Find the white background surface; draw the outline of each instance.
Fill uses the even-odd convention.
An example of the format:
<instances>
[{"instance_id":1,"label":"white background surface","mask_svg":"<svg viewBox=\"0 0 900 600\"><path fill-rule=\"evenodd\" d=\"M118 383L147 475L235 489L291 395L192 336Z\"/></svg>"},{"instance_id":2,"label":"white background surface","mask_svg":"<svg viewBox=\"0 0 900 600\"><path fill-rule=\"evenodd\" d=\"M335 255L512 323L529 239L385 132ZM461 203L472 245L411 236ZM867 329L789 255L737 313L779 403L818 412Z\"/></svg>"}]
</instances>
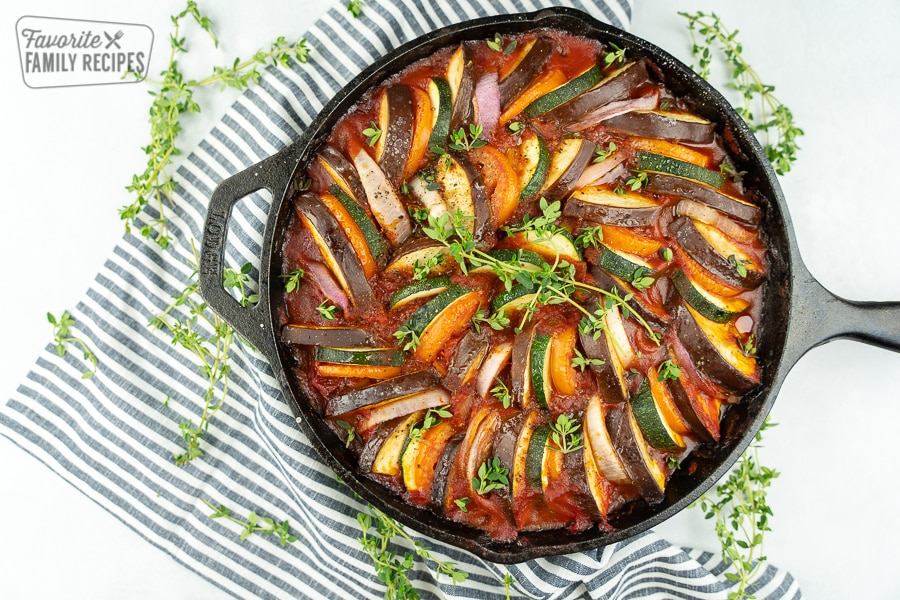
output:
<instances>
[{"instance_id":1,"label":"white background surface","mask_svg":"<svg viewBox=\"0 0 900 600\"><path fill-rule=\"evenodd\" d=\"M840 296L869 300L900 300L898 225L900 202L893 178L900 171L898 98L900 94L900 3L890 0L860 2L776 1L737 2L638 0L632 30L690 63L687 31L676 10L716 9L728 26L738 28L748 59L794 113L805 134L796 168L782 180L803 258L816 278ZM25 87L19 69L14 24L24 14L149 24L156 36L150 74L164 69L170 15L184 7L180 0L128 3L99 0L2 2L0 21L4 98L4 198L0 205L0 256L3 262L3 342L0 346L0 397L7 399L51 337L45 314L74 307L123 231L116 210L131 201L124 187L145 162L140 147L148 142L146 85L127 85L35 90ZM762 461L783 472L769 493L775 514L766 547L770 561L793 572L808 598L896 598L900 593L896 539L900 536L895 424L900 420L900 355L841 340L809 353L788 377L772 415L780 425L769 433ZM219 598L225 594L135 535L5 438L0 438L0 510L4 523L0 543L0 596L7 598ZM257 0L251 3L221 2L200 4L213 20L221 42L219 50L194 35L184 69L198 76L267 45L278 35L297 38L329 2ZM696 509L670 519L659 531L676 543L716 550L713 528ZM234 99L234 92L197 94L205 113L190 118L180 147L189 151Z\"/></svg>"}]
</instances>

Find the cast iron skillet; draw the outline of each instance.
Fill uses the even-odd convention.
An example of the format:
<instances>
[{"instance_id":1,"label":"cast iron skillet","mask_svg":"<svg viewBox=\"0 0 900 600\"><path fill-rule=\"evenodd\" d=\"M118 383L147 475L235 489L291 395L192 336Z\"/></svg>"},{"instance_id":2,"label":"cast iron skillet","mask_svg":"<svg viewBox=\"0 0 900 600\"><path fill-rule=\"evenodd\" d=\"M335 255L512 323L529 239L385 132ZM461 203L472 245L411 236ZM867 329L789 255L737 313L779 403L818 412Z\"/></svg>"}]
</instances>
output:
<instances>
[{"instance_id":1,"label":"cast iron skillet","mask_svg":"<svg viewBox=\"0 0 900 600\"><path fill-rule=\"evenodd\" d=\"M533 13L487 17L450 26L399 47L362 72L331 100L298 140L285 149L221 183L210 200L202 244L200 281L202 294L212 308L268 358L298 424L324 460L355 492L399 521L423 533L495 562L514 563L537 557L588 550L625 539L651 528L683 509L721 478L747 447L764 421L789 370L806 351L833 339L848 338L900 352L900 303L855 302L839 298L820 286L802 263L779 182L755 137L725 99L684 64L651 43L597 21L583 12L567 8L552 8ZM294 363L288 347L278 339L283 292L281 282L281 239L291 216L290 189L293 175L304 170L335 124L366 91L417 60L463 40L492 38L495 33L509 34L548 27L615 43L626 50L629 58L648 57L661 68L672 91L694 99L696 112L719 124L719 133L734 141L732 150L749 183L769 199L761 226L769 251L769 274L757 336L762 380L723 420L721 443L700 447L669 481L664 501L652 507L638 501L611 519L614 532L603 532L596 528L577 534L563 534L559 531L523 534L517 543L492 542L482 531L441 519L431 512L410 505L384 487L356 473L355 459L311 407L300 388L287 374ZM227 227L234 203L260 188L271 191L274 201L264 234L261 258L258 305L244 308L221 286Z\"/></svg>"}]
</instances>

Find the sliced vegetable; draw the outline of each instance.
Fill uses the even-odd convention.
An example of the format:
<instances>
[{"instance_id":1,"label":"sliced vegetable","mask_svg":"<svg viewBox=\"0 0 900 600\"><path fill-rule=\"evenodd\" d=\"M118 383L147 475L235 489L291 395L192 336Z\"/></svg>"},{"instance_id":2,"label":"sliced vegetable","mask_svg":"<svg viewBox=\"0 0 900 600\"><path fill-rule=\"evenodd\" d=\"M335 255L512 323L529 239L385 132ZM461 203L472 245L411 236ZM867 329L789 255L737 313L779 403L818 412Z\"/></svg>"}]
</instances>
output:
<instances>
[{"instance_id":1,"label":"sliced vegetable","mask_svg":"<svg viewBox=\"0 0 900 600\"><path fill-rule=\"evenodd\" d=\"M339 187L360 203L364 203L366 200L364 188L355 167L339 150L329 144L324 144L317 150L317 158L319 162Z\"/></svg>"},{"instance_id":2,"label":"sliced vegetable","mask_svg":"<svg viewBox=\"0 0 900 600\"><path fill-rule=\"evenodd\" d=\"M632 282L636 273L640 270L644 273L652 273L652 268L649 263L637 256L623 251L612 249L602 244L599 244L600 256L599 255L598 265L611 274L622 279L627 282Z\"/></svg>"},{"instance_id":3,"label":"sliced vegetable","mask_svg":"<svg viewBox=\"0 0 900 600\"><path fill-rule=\"evenodd\" d=\"M716 323L704 317L687 305L678 308L673 326L676 333L690 356L696 369L716 384L740 391L746 391L759 383L759 374L756 359L743 353L735 329L729 324Z\"/></svg>"},{"instance_id":4,"label":"sliced vegetable","mask_svg":"<svg viewBox=\"0 0 900 600\"><path fill-rule=\"evenodd\" d=\"M535 399L542 408L548 409L552 391L552 376L550 371L551 355L550 350L551 336L547 334L536 334L533 338L530 350L529 365L531 384Z\"/></svg>"},{"instance_id":5,"label":"sliced vegetable","mask_svg":"<svg viewBox=\"0 0 900 600\"><path fill-rule=\"evenodd\" d=\"M440 275L446 273L451 269L454 262L446 246L429 238L415 238L402 246L395 254L394 258L384 269L385 273L395 272L404 273L411 277L414 271L415 264L425 265L431 260L438 260L434 257L440 256L440 262L430 270L430 273Z\"/></svg>"},{"instance_id":6,"label":"sliced vegetable","mask_svg":"<svg viewBox=\"0 0 900 600\"><path fill-rule=\"evenodd\" d=\"M551 431L549 425L544 424L536 427L531 437L525 459L525 480L527 484L537 489L542 489L544 465L548 439Z\"/></svg>"},{"instance_id":7,"label":"sliced vegetable","mask_svg":"<svg viewBox=\"0 0 900 600\"><path fill-rule=\"evenodd\" d=\"M692 281L680 270L674 270L671 275L671 279L676 289L685 301L701 315L717 323L725 323L734 319L749 306L749 302L742 298L727 298L719 297L706 290L697 283Z\"/></svg>"},{"instance_id":8,"label":"sliced vegetable","mask_svg":"<svg viewBox=\"0 0 900 600\"><path fill-rule=\"evenodd\" d=\"M693 384L692 378L688 373L688 367L695 368L684 347L676 337L673 336L667 346L668 352L668 360L681 370L681 376L675 379L667 379L665 384L676 407L687 423L693 433L702 441L719 441L719 405L714 399L703 396L697 386Z\"/></svg>"},{"instance_id":9,"label":"sliced vegetable","mask_svg":"<svg viewBox=\"0 0 900 600\"><path fill-rule=\"evenodd\" d=\"M641 137L629 139L632 148L673 158L705 168L709 166L711 159L708 154L690 147L665 140L655 138ZM637 114L639 112L633 112L618 118L622 118ZM606 122L607 126L614 119L611 119Z\"/></svg>"},{"instance_id":10,"label":"sliced vegetable","mask_svg":"<svg viewBox=\"0 0 900 600\"><path fill-rule=\"evenodd\" d=\"M646 380L649 384L650 391L660 415L667 428L679 436L690 434L692 430L690 425L677 406L666 382L675 379L680 379L683 375L675 363L670 359L656 367L652 367L648 372ZM685 446L682 439L678 446L682 448Z\"/></svg>"},{"instance_id":11,"label":"sliced vegetable","mask_svg":"<svg viewBox=\"0 0 900 600\"><path fill-rule=\"evenodd\" d=\"M611 102L588 113L575 122L565 126L566 131L579 132L595 126L613 117L638 110L648 110L655 109L659 102L659 92L654 88L647 94L634 98Z\"/></svg>"},{"instance_id":12,"label":"sliced vegetable","mask_svg":"<svg viewBox=\"0 0 900 600\"><path fill-rule=\"evenodd\" d=\"M600 516L605 519L608 515L610 511L611 501L611 495L607 491L607 487L608 483L599 470L593 451L590 438L586 436L584 442L583 455L583 459L585 470L585 476L587 484Z\"/></svg>"},{"instance_id":13,"label":"sliced vegetable","mask_svg":"<svg viewBox=\"0 0 900 600\"><path fill-rule=\"evenodd\" d=\"M593 395L588 403L584 415L584 428L585 446L590 448L597 468L604 478L616 484L623 485L632 483L607 431L606 418L607 408L599 395Z\"/></svg>"},{"instance_id":14,"label":"sliced vegetable","mask_svg":"<svg viewBox=\"0 0 900 600\"><path fill-rule=\"evenodd\" d=\"M398 367L403 364L405 357L403 351L393 348L345 347L329 347L317 346L314 351L314 357L316 361L330 363L354 365L389 366Z\"/></svg>"},{"instance_id":15,"label":"sliced vegetable","mask_svg":"<svg viewBox=\"0 0 900 600\"><path fill-rule=\"evenodd\" d=\"M684 447L684 442L682 437L671 429L663 418L650 389L649 381L645 378L641 384L638 391L629 401L635 420L646 441L653 447L664 450Z\"/></svg>"},{"instance_id":16,"label":"sliced vegetable","mask_svg":"<svg viewBox=\"0 0 900 600\"><path fill-rule=\"evenodd\" d=\"M705 204L685 199L678 202L675 208L675 215L684 216L713 227L717 229L727 236L739 242L751 243L758 238L758 233L742 226L728 217L723 213Z\"/></svg>"},{"instance_id":17,"label":"sliced vegetable","mask_svg":"<svg viewBox=\"0 0 900 600\"><path fill-rule=\"evenodd\" d=\"M360 147L352 157L353 162L360 175L370 209L389 240L393 244L400 244L408 239L412 231L412 224L405 208L385 174L364 148Z\"/></svg>"},{"instance_id":18,"label":"sliced vegetable","mask_svg":"<svg viewBox=\"0 0 900 600\"><path fill-rule=\"evenodd\" d=\"M453 108L451 87L445 78L431 78L428 91L432 109L432 130L428 145L430 149L443 149L446 145L450 130L450 121Z\"/></svg>"},{"instance_id":19,"label":"sliced vegetable","mask_svg":"<svg viewBox=\"0 0 900 600\"><path fill-rule=\"evenodd\" d=\"M536 288L519 284L515 284L509 291L504 290L493 298L491 305L493 313L503 312L509 314L524 307L535 299L536 295Z\"/></svg>"},{"instance_id":20,"label":"sliced vegetable","mask_svg":"<svg viewBox=\"0 0 900 600\"><path fill-rule=\"evenodd\" d=\"M437 510L440 514L446 514L452 505L452 499L448 497L449 486L448 485L450 472L455 460L464 435L463 433L459 433L450 438L443 450L436 465L434 475L431 494L431 506Z\"/></svg>"},{"instance_id":21,"label":"sliced vegetable","mask_svg":"<svg viewBox=\"0 0 900 600\"><path fill-rule=\"evenodd\" d=\"M306 269L306 277L317 285L326 298L345 313L349 312L351 303L347 294L335 278L331 269L319 262L310 260L305 263Z\"/></svg>"},{"instance_id":22,"label":"sliced vegetable","mask_svg":"<svg viewBox=\"0 0 900 600\"><path fill-rule=\"evenodd\" d=\"M375 304L375 298L358 256L339 223L334 216L319 199L311 194L305 193L294 197L295 212L305 227L310 233L323 258L339 284L354 305L361 310L372 308Z\"/></svg>"},{"instance_id":23,"label":"sliced vegetable","mask_svg":"<svg viewBox=\"0 0 900 600\"><path fill-rule=\"evenodd\" d=\"M647 292L666 282L666 278L658 278L651 287L644 290L638 290L619 278L612 275L607 271L599 267L595 266L590 269L590 273L594 277L597 287L609 291L616 291L621 298L631 294L631 298L626 302L628 309L638 314L651 326L663 330L667 328L671 318L666 307L669 298L663 291L661 297L657 298L657 294L651 294Z\"/></svg>"},{"instance_id":24,"label":"sliced vegetable","mask_svg":"<svg viewBox=\"0 0 900 600\"><path fill-rule=\"evenodd\" d=\"M326 402L326 415L331 416L338 415L362 408L369 407L382 403L409 396L439 387L439 381L435 372L429 369L420 371L394 378L365 387L353 390L343 394L333 396Z\"/></svg>"},{"instance_id":25,"label":"sliced vegetable","mask_svg":"<svg viewBox=\"0 0 900 600\"><path fill-rule=\"evenodd\" d=\"M522 331L516 334L513 344L511 360L511 399L516 406L523 408L531 404L533 393L531 371L531 353L532 341L535 335L535 321L527 323Z\"/></svg>"},{"instance_id":26,"label":"sliced vegetable","mask_svg":"<svg viewBox=\"0 0 900 600\"><path fill-rule=\"evenodd\" d=\"M372 277L377 269L377 259L385 255L388 247L385 241L381 237L374 224L358 204L337 185L333 185L329 193L319 195L320 201L329 209L343 229L358 258L367 277Z\"/></svg>"},{"instance_id":27,"label":"sliced vegetable","mask_svg":"<svg viewBox=\"0 0 900 600\"><path fill-rule=\"evenodd\" d=\"M558 200L564 198L574 189L575 185L592 159L596 147L595 143L584 138L570 138L562 140L552 153L549 170L539 194L550 200Z\"/></svg>"},{"instance_id":28,"label":"sliced vegetable","mask_svg":"<svg viewBox=\"0 0 900 600\"><path fill-rule=\"evenodd\" d=\"M603 224L624 227L645 227L652 226L661 206L653 199L631 191L620 194L606 187L596 187L592 186L575 191L566 203L563 211L563 215L581 218Z\"/></svg>"},{"instance_id":29,"label":"sliced vegetable","mask_svg":"<svg viewBox=\"0 0 900 600\"><path fill-rule=\"evenodd\" d=\"M612 102L628 98L631 92L649 79L645 63L641 61L629 63L611 73L590 90L586 91L572 100L553 110L547 117L555 118L564 124L580 120L589 113Z\"/></svg>"},{"instance_id":30,"label":"sliced vegetable","mask_svg":"<svg viewBox=\"0 0 900 600\"><path fill-rule=\"evenodd\" d=\"M712 141L715 133L715 124L694 114L682 112L651 110L641 110L623 114L607 119L604 124L608 128L633 135L670 140L676 140L692 143L705 144Z\"/></svg>"},{"instance_id":31,"label":"sliced vegetable","mask_svg":"<svg viewBox=\"0 0 900 600\"><path fill-rule=\"evenodd\" d=\"M450 402L450 393L442 388L436 388L396 399L374 406L370 412L359 421L359 430L364 432L381 423L397 417L408 415L414 412L421 411L445 405Z\"/></svg>"},{"instance_id":32,"label":"sliced vegetable","mask_svg":"<svg viewBox=\"0 0 900 600\"><path fill-rule=\"evenodd\" d=\"M539 467L537 478L529 476L529 470L533 476L534 469L529 467L529 461L534 433L540 426L540 411L534 410L527 412L516 441L511 482L514 507L518 504L517 500L522 497L524 491L535 486L535 482L540 486ZM514 508L514 513L518 512ZM519 520L517 516L517 524Z\"/></svg>"},{"instance_id":33,"label":"sliced vegetable","mask_svg":"<svg viewBox=\"0 0 900 600\"><path fill-rule=\"evenodd\" d=\"M480 367L489 349L487 336L470 329L460 340L452 357L443 380L443 385L452 391L457 390L469 382Z\"/></svg>"},{"instance_id":34,"label":"sliced vegetable","mask_svg":"<svg viewBox=\"0 0 900 600\"><path fill-rule=\"evenodd\" d=\"M419 437L409 440L402 454L400 463L405 487L409 492L418 492L430 497L438 464L447 444L457 431L450 421L441 421L436 425L422 431Z\"/></svg>"},{"instance_id":35,"label":"sliced vegetable","mask_svg":"<svg viewBox=\"0 0 900 600\"><path fill-rule=\"evenodd\" d=\"M599 83L603 76L599 65L593 65L580 74L556 88L544 94L532 102L524 109L524 113L530 118L536 118L564 104Z\"/></svg>"},{"instance_id":36,"label":"sliced vegetable","mask_svg":"<svg viewBox=\"0 0 900 600\"><path fill-rule=\"evenodd\" d=\"M592 362L589 366L596 376L598 385L603 401L609 403L621 403L627 400L628 394L625 382L625 367L616 349L616 343L611 335L601 334L596 337L589 333L579 332L579 337L586 356L600 362ZM596 309L596 300L592 298L585 307L593 313Z\"/></svg>"},{"instance_id":37,"label":"sliced vegetable","mask_svg":"<svg viewBox=\"0 0 900 600\"><path fill-rule=\"evenodd\" d=\"M389 423L397 423L391 430L388 438L382 443L372 464L371 472L391 476L395 476L401 473L401 456L406 446L409 432L412 426L421 420L423 412L419 411ZM382 425L375 432L381 431Z\"/></svg>"},{"instance_id":38,"label":"sliced vegetable","mask_svg":"<svg viewBox=\"0 0 900 600\"><path fill-rule=\"evenodd\" d=\"M540 36L530 41L520 49L519 56L514 66L508 74L499 81L500 97L500 103L503 109L508 108L511 102L517 98L530 85L535 81L550 58L554 50L554 43L549 37Z\"/></svg>"},{"instance_id":39,"label":"sliced vegetable","mask_svg":"<svg viewBox=\"0 0 900 600\"><path fill-rule=\"evenodd\" d=\"M396 377L401 373L401 366L375 365L345 364L319 363L316 368L319 375L325 377L345 378L368 379L377 379L381 380Z\"/></svg>"},{"instance_id":40,"label":"sliced vegetable","mask_svg":"<svg viewBox=\"0 0 900 600\"><path fill-rule=\"evenodd\" d=\"M514 261L530 271L537 271L545 268L547 264L543 257L537 253L526 250L518 249L499 249L486 251L486 254L496 261L505 262L509 262ZM493 273L494 271L490 265L483 265L468 269L468 273Z\"/></svg>"},{"instance_id":41,"label":"sliced vegetable","mask_svg":"<svg viewBox=\"0 0 900 600\"><path fill-rule=\"evenodd\" d=\"M650 192L687 198L707 205L746 223L757 225L761 219L762 212L760 207L738 198L728 195L713 187L690 179L661 173L657 173L649 176L646 188Z\"/></svg>"},{"instance_id":42,"label":"sliced vegetable","mask_svg":"<svg viewBox=\"0 0 900 600\"><path fill-rule=\"evenodd\" d=\"M433 123L432 119L433 109L430 95L421 89L411 87L414 110L414 127L408 159L405 166L401 181L409 181L420 168L423 160L427 153L433 131Z\"/></svg>"},{"instance_id":43,"label":"sliced vegetable","mask_svg":"<svg viewBox=\"0 0 900 600\"><path fill-rule=\"evenodd\" d=\"M578 181L574 184L574 189L578 189L590 186L598 186L606 182L615 179L615 174L623 164L627 156L621 153L616 153L600 162L591 162L584 170Z\"/></svg>"},{"instance_id":44,"label":"sliced vegetable","mask_svg":"<svg viewBox=\"0 0 900 600\"><path fill-rule=\"evenodd\" d=\"M656 504L663 500L666 480L665 472L659 463L653 458L637 424L629 402L610 408L605 416L606 427L613 444L629 478L639 493L649 505Z\"/></svg>"},{"instance_id":45,"label":"sliced vegetable","mask_svg":"<svg viewBox=\"0 0 900 600\"><path fill-rule=\"evenodd\" d=\"M379 426L372 432L361 450L358 462L361 473L371 473L373 465L378 453L383 445L393 432L402 419L401 418L384 423Z\"/></svg>"},{"instance_id":46,"label":"sliced vegetable","mask_svg":"<svg viewBox=\"0 0 900 600\"><path fill-rule=\"evenodd\" d=\"M703 168L691 163L658 154L638 150L637 155L638 169L646 171L669 174L690 179L718 188L722 188L726 177L723 173Z\"/></svg>"},{"instance_id":47,"label":"sliced vegetable","mask_svg":"<svg viewBox=\"0 0 900 600\"><path fill-rule=\"evenodd\" d=\"M413 301L438 295L450 287L451 283L449 277L437 277L439 278L426 279L415 282L397 291L391 298L389 302L389 308L392 310L399 308Z\"/></svg>"},{"instance_id":48,"label":"sliced vegetable","mask_svg":"<svg viewBox=\"0 0 900 600\"><path fill-rule=\"evenodd\" d=\"M450 120L450 131L455 131L459 128L468 126L473 120L473 100L475 84L474 73L474 65L471 54L465 44L461 43L450 59L447 70L447 79L450 88L452 101L452 110Z\"/></svg>"},{"instance_id":49,"label":"sliced vegetable","mask_svg":"<svg viewBox=\"0 0 900 600\"><path fill-rule=\"evenodd\" d=\"M583 260L580 249L569 231L559 227L551 236L533 230L518 232L507 238L507 242L517 248L533 252L543 257L548 262L553 263L558 259L574 263Z\"/></svg>"},{"instance_id":50,"label":"sliced vegetable","mask_svg":"<svg viewBox=\"0 0 900 600\"><path fill-rule=\"evenodd\" d=\"M435 179L441 184L443 191L443 197L448 209L451 214L459 213L467 217L466 226L476 240L482 239L487 233L490 227L491 216L485 187L477 171L467 158L461 155L453 156L446 154L439 159Z\"/></svg>"},{"instance_id":51,"label":"sliced vegetable","mask_svg":"<svg viewBox=\"0 0 900 600\"><path fill-rule=\"evenodd\" d=\"M427 183L419 176L415 176L409 181L408 185L410 192L426 209L431 217L437 218L447 212L447 207L439 190L439 186L432 186Z\"/></svg>"},{"instance_id":52,"label":"sliced vegetable","mask_svg":"<svg viewBox=\"0 0 900 600\"><path fill-rule=\"evenodd\" d=\"M499 414L486 405L470 418L468 429L460 447L462 472L460 476L470 483L470 492L473 497L478 493L471 485L472 481L478 476L479 467L491 457L492 443L501 423Z\"/></svg>"},{"instance_id":53,"label":"sliced vegetable","mask_svg":"<svg viewBox=\"0 0 900 600\"><path fill-rule=\"evenodd\" d=\"M467 153L470 163L475 166L485 187L488 196L491 219L491 227L495 229L501 226L512 216L519 204L520 190L518 184L518 177L509 160L502 152L492 145L486 145L479 148L474 148Z\"/></svg>"},{"instance_id":54,"label":"sliced vegetable","mask_svg":"<svg viewBox=\"0 0 900 600\"><path fill-rule=\"evenodd\" d=\"M395 188L403 181L404 172L410 156L415 125L415 113L411 88L403 84L387 87L382 96L379 113L379 127L382 133L376 145L376 154L379 165L387 178Z\"/></svg>"},{"instance_id":55,"label":"sliced vegetable","mask_svg":"<svg viewBox=\"0 0 900 600\"><path fill-rule=\"evenodd\" d=\"M470 320L482 302L479 292L454 284L421 307L409 317L403 328L413 332L419 337L419 343L414 349L415 354L423 361L431 361L445 343L468 326Z\"/></svg>"},{"instance_id":56,"label":"sliced vegetable","mask_svg":"<svg viewBox=\"0 0 900 600\"><path fill-rule=\"evenodd\" d=\"M482 138L486 140L491 139L497 127L501 110L500 101L500 91L498 85L498 78L496 73L492 72L483 75L476 81L473 99L474 123L482 127Z\"/></svg>"},{"instance_id":57,"label":"sliced vegetable","mask_svg":"<svg viewBox=\"0 0 900 600\"><path fill-rule=\"evenodd\" d=\"M493 346L483 360L476 381L476 391L480 397L485 397L489 391L495 384L495 380L501 371L509 362L512 352L513 344L508 342L503 342Z\"/></svg>"},{"instance_id":58,"label":"sliced vegetable","mask_svg":"<svg viewBox=\"0 0 900 600\"><path fill-rule=\"evenodd\" d=\"M519 179L522 189L520 195L521 199L528 199L536 195L544 186L550 167L550 154L544 141L534 130L528 129L522 135L521 144L510 151L517 154L517 162L522 165L521 170L521 175Z\"/></svg>"},{"instance_id":59,"label":"sliced vegetable","mask_svg":"<svg viewBox=\"0 0 900 600\"><path fill-rule=\"evenodd\" d=\"M505 124L521 113L537 99L566 83L567 79L564 73L558 69L551 69L540 76L506 108L504 110L500 118L500 124Z\"/></svg>"},{"instance_id":60,"label":"sliced vegetable","mask_svg":"<svg viewBox=\"0 0 900 600\"><path fill-rule=\"evenodd\" d=\"M669 225L669 230L684 250L699 264L711 274L728 285L745 289L751 289L759 286L766 279L762 265L754 258L717 229L685 217L680 217Z\"/></svg>"},{"instance_id":61,"label":"sliced vegetable","mask_svg":"<svg viewBox=\"0 0 900 600\"><path fill-rule=\"evenodd\" d=\"M606 225L602 227L604 245L610 248L623 251L631 254L646 258L658 255L662 246L660 242L652 238L646 237L636 232L631 228L619 227L611 225Z\"/></svg>"},{"instance_id":62,"label":"sliced vegetable","mask_svg":"<svg viewBox=\"0 0 900 600\"><path fill-rule=\"evenodd\" d=\"M553 336L550 349L550 371L553 387L562 395L574 395L577 390L578 377L576 369L571 365L577 338L577 326L573 325Z\"/></svg>"},{"instance_id":63,"label":"sliced vegetable","mask_svg":"<svg viewBox=\"0 0 900 600\"><path fill-rule=\"evenodd\" d=\"M281 331L281 339L288 343L302 345L348 346L368 343L369 339L369 333L362 329L347 327L337 327L295 324L285 324Z\"/></svg>"}]
</instances>

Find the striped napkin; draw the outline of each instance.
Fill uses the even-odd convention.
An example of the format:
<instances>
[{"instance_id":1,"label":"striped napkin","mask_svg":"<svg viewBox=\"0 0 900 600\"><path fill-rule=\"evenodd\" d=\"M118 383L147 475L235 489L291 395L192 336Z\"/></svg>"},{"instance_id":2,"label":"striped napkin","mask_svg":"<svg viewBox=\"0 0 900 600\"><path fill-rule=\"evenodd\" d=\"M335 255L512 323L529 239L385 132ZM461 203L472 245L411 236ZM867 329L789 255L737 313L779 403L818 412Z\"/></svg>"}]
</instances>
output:
<instances>
[{"instance_id":1,"label":"striped napkin","mask_svg":"<svg viewBox=\"0 0 900 600\"><path fill-rule=\"evenodd\" d=\"M167 215L174 240L168 251L131 234L123 237L72 314L79 334L95 352L100 363L93 379L80 378L87 367L76 351L59 358L48 346L11 399L0 410L0 432L126 524L147 541L238 598L383 598L384 590L358 540L357 513L365 508L320 459L296 426L267 362L250 347L235 347L227 399L202 438L203 457L177 468L172 457L184 450L178 427L183 420L198 420L205 381L191 355L147 323L166 308L191 275L191 241L199 239L208 199L217 183L290 144L330 98L363 67L404 42L455 21L500 13L530 11L558 3L551 0L367 0L361 19L352 18L341 0L305 33L312 50L309 64L267 70L259 84L246 91L178 169L174 207ZM470 576L455 586L447 576L436 577L433 563L417 560L410 576L423 598L504 598L503 576L510 574L515 582L509 592L513 598L725 598L733 584L722 576L725 566L716 554L674 547L652 532L599 550L506 566L491 564L455 548L410 532L429 547L435 559L454 562ZM229 237L229 263L236 267L257 260L270 201L258 194L239 204ZM290 523L296 542L281 546L275 536L239 539L240 526L222 519L212 520L203 499L229 506L244 516L252 510ZM799 588L789 574L768 566L750 591L758 598L800 598ZM629 26L631 0L564 1L618 27Z\"/></svg>"}]
</instances>

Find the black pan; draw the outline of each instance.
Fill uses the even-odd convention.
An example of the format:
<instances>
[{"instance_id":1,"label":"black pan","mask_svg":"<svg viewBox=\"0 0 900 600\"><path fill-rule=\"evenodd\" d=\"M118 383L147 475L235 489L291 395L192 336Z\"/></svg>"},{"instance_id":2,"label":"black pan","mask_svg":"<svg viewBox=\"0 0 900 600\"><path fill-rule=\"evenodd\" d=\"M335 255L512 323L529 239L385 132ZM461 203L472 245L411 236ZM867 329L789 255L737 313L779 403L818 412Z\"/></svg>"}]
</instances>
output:
<instances>
[{"instance_id":1,"label":"black pan","mask_svg":"<svg viewBox=\"0 0 900 600\"><path fill-rule=\"evenodd\" d=\"M727 101L687 66L649 42L602 23L575 9L555 8L532 13L483 18L450 26L401 46L363 71L332 99L298 140L275 155L223 181L211 198L203 235L200 280L202 295L213 309L268 358L299 426L327 464L359 495L405 525L494 562L506 563L597 548L639 534L682 510L720 479L751 442L766 417L789 370L806 351L834 339L848 338L900 352L900 303L855 302L842 299L823 288L807 270L801 259L779 182L757 140ZM722 439L718 444L699 447L669 481L664 501L651 507L638 500L611 519L612 533L593 529L573 535L555 531L525 534L515 543L493 542L481 531L449 521L407 503L381 485L356 474L354 457L311 407L288 372L294 363L289 348L278 339L283 301L281 238L291 217L290 186L294 173L304 170L337 122L363 94L412 62L463 40L492 38L495 33L512 34L542 27L554 28L620 45L630 58L649 57L661 68L671 90L694 99L696 112L719 124L719 132L733 140L739 169L747 171L746 182L769 198L761 228L769 250L770 275L766 286L757 337L763 381L726 414L722 424ZM222 286L226 231L234 203L260 189L270 190L274 200L264 234L260 263L259 302L255 306L243 308Z\"/></svg>"}]
</instances>

